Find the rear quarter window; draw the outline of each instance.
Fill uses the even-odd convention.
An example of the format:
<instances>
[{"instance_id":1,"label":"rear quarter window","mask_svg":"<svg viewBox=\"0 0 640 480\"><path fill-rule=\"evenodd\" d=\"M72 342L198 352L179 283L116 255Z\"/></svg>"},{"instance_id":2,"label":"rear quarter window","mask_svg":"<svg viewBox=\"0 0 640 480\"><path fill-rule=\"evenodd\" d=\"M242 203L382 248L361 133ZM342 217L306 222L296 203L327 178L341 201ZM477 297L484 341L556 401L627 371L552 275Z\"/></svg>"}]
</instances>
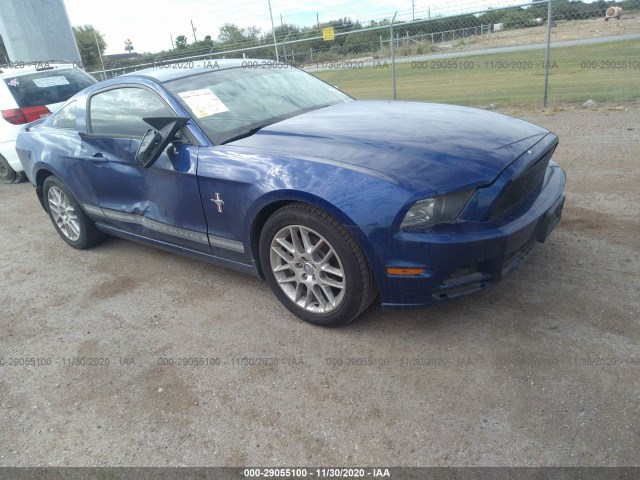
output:
<instances>
[{"instance_id":1,"label":"rear quarter window","mask_svg":"<svg viewBox=\"0 0 640 480\"><path fill-rule=\"evenodd\" d=\"M76 116L77 104L75 100L57 111L52 119L51 125L56 128L69 129L76 129Z\"/></svg>"},{"instance_id":2,"label":"rear quarter window","mask_svg":"<svg viewBox=\"0 0 640 480\"><path fill-rule=\"evenodd\" d=\"M19 108L53 104L63 102L67 100L81 90L97 82L82 70L74 68L54 69L12 77L7 77L3 79L7 87L13 96Z\"/></svg>"}]
</instances>

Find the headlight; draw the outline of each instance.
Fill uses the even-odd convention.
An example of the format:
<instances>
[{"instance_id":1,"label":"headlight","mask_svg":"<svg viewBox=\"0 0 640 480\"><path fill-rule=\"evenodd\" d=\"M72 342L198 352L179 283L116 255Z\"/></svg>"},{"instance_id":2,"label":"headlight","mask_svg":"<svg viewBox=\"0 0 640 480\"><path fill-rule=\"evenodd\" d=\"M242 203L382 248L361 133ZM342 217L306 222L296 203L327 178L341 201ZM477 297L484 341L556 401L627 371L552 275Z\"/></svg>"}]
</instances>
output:
<instances>
[{"instance_id":1,"label":"headlight","mask_svg":"<svg viewBox=\"0 0 640 480\"><path fill-rule=\"evenodd\" d=\"M402 222L400 228L403 230L417 229L427 227L439 223L450 221L456 219L474 191L473 188L468 190L460 191L418 201L409 209Z\"/></svg>"}]
</instances>

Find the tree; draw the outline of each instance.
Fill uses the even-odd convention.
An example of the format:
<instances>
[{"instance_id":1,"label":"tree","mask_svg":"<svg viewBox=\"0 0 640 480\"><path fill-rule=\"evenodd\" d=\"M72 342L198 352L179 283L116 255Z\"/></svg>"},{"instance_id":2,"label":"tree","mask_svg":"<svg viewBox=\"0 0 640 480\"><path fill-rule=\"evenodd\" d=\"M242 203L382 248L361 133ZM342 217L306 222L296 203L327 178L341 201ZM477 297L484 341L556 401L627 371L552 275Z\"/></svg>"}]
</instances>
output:
<instances>
[{"instance_id":1,"label":"tree","mask_svg":"<svg viewBox=\"0 0 640 480\"><path fill-rule=\"evenodd\" d=\"M82 25L84 26L73 27L73 31L83 64L85 68L94 68L100 66L100 54L103 54L107 45L102 34L91 25ZM98 53L98 45L100 49Z\"/></svg>"},{"instance_id":2,"label":"tree","mask_svg":"<svg viewBox=\"0 0 640 480\"><path fill-rule=\"evenodd\" d=\"M277 26L274 29L276 36L278 39L286 37L288 34L291 38L296 37L296 34L300 32L300 28L293 24L285 24ZM272 34L269 34L270 38Z\"/></svg>"},{"instance_id":3,"label":"tree","mask_svg":"<svg viewBox=\"0 0 640 480\"><path fill-rule=\"evenodd\" d=\"M183 49L187 48L187 40L186 36L182 35L180 35L176 37L175 41L175 45L177 49Z\"/></svg>"},{"instance_id":4,"label":"tree","mask_svg":"<svg viewBox=\"0 0 640 480\"><path fill-rule=\"evenodd\" d=\"M530 13L524 10L518 9L513 9L505 12L501 19L501 21L506 29L518 29L529 26L532 26L533 22L533 18Z\"/></svg>"},{"instance_id":5,"label":"tree","mask_svg":"<svg viewBox=\"0 0 640 480\"><path fill-rule=\"evenodd\" d=\"M238 44L242 43L247 40L242 29L235 24L225 23L220 29L218 39L220 43L227 44Z\"/></svg>"},{"instance_id":6,"label":"tree","mask_svg":"<svg viewBox=\"0 0 640 480\"><path fill-rule=\"evenodd\" d=\"M255 40L259 40L261 35L261 30L259 27L253 26L252 27L248 27L243 30L247 39L255 41Z\"/></svg>"},{"instance_id":7,"label":"tree","mask_svg":"<svg viewBox=\"0 0 640 480\"><path fill-rule=\"evenodd\" d=\"M210 49L214 47L215 43L210 35L206 35L203 40L201 40L194 42L187 47L191 49L193 50L204 49Z\"/></svg>"}]
</instances>

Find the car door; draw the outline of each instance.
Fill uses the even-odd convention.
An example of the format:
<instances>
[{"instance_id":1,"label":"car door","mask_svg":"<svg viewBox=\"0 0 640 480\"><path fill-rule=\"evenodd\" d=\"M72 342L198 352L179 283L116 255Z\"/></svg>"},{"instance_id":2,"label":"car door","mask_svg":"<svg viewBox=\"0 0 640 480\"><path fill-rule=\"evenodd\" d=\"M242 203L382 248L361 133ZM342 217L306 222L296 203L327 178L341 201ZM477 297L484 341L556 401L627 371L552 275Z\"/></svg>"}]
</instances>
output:
<instances>
[{"instance_id":1,"label":"car door","mask_svg":"<svg viewBox=\"0 0 640 480\"><path fill-rule=\"evenodd\" d=\"M256 180L263 173L257 165L249 166L243 156L234 154L225 145L201 149L198 168L198 176L202 202L207 220L210 245L215 256L246 264L252 262L252 257L247 238L246 223L249 208L260 193L255 185Z\"/></svg>"},{"instance_id":2,"label":"car door","mask_svg":"<svg viewBox=\"0 0 640 480\"><path fill-rule=\"evenodd\" d=\"M82 134L80 154L98 205L85 207L90 214L101 217L101 223L128 233L193 250L210 253L206 222L200 198L196 173L199 147L185 142L174 142L150 168L144 168L138 164L135 157L142 137L151 127L141 119L149 117L164 117L177 115L152 88L136 85L125 85L96 92L89 97L87 105L88 134Z\"/></svg>"}]
</instances>

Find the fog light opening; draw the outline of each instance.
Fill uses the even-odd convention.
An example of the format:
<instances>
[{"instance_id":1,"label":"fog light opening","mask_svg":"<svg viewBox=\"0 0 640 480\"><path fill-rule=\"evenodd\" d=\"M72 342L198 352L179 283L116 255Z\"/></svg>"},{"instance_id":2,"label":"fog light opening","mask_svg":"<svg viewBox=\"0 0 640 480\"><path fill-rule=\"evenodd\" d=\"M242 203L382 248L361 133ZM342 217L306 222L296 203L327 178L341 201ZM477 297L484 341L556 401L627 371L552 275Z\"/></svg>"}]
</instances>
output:
<instances>
[{"instance_id":1,"label":"fog light opening","mask_svg":"<svg viewBox=\"0 0 640 480\"><path fill-rule=\"evenodd\" d=\"M474 274L478 272L477 264L467 264L469 265L458 266L454 271L449 274L448 280L460 278L469 275Z\"/></svg>"}]
</instances>

